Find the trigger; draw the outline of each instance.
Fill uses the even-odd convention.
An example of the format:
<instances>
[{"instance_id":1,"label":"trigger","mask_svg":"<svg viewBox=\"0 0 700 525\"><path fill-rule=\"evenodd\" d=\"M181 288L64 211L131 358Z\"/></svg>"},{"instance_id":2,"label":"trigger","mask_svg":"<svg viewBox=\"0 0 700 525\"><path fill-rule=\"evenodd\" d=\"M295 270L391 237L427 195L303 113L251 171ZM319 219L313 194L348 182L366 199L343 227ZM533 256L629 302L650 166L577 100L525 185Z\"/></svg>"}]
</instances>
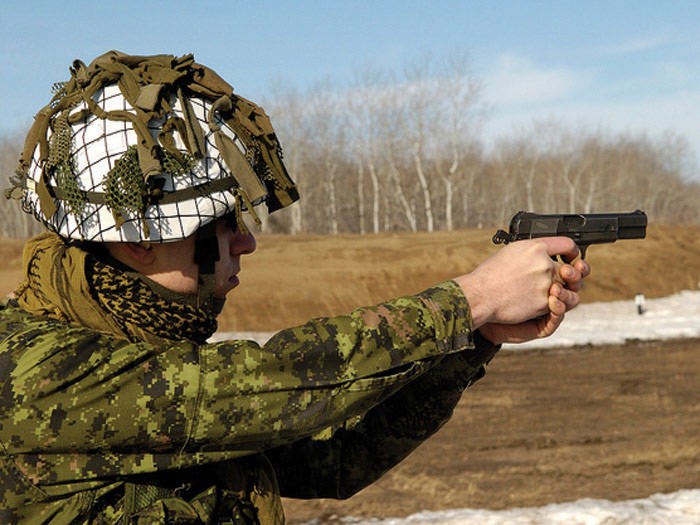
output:
<instances>
[{"instance_id":1,"label":"trigger","mask_svg":"<svg viewBox=\"0 0 700 525\"><path fill-rule=\"evenodd\" d=\"M579 253L581 260L585 259L586 253L586 251L588 247L588 245L581 245L583 246L579 246ZM561 255L560 254L559 259L560 261L566 264L571 264L572 260L574 259L570 260L569 259Z\"/></svg>"}]
</instances>

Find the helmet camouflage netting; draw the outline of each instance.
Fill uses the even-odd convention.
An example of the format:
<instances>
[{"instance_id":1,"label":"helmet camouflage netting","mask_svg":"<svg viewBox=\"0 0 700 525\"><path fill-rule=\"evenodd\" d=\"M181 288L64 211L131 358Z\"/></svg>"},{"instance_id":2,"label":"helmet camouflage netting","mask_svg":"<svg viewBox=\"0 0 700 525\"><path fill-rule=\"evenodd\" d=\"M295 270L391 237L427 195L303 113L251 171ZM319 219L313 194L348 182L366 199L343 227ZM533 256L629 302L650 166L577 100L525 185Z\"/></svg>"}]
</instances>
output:
<instances>
[{"instance_id":1,"label":"helmet camouflage netting","mask_svg":"<svg viewBox=\"0 0 700 525\"><path fill-rule=\"evenodd\" d=\"M38 113L24 145L11 196L22 199L23 208L64 238L104 242L121 241L174 241L190 236L207 223L234 212L238 220L245 209L256 218L252 207L264 201L270 213L298 200L298 192L281 159L281 148L263 108L233 93L233 88L212 70L195 62L192 55L177 57L169 55L131 56L113 50L94 60L89 66L78 60L72 64L70 81L58 85L52 101Z\"/></svg>"}]
</instances>

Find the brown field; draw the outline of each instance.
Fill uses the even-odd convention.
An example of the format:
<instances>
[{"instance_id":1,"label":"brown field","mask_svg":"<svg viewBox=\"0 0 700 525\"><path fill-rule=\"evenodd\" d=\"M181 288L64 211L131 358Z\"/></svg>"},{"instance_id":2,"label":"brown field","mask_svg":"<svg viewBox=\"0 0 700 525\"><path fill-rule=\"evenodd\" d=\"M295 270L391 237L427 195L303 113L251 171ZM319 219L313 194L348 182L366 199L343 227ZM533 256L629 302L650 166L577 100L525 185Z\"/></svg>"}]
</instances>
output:
<instances>
[{"instance_id":1,"label":"brown field","mask_svg":"<svg viewBox=\"0 0 700 525\"><path fill-rule=\"evenodd\" d=\"M313 237L265 236L259 239L257 253L243 259L242 283L225 309L220 327L225 330L270 330L304 322L311 317L344 313L356 306L374 303L388 298L421 290L435 283L471 270L489 254L499 249L490 243L492 231L469 230L450 232L364 236ZM586 302L631 298L639 291L650 297L661 297L686 289L697 289L700 278L700 227L651 226L645 241L634 240L590 247L587 255L593 269L582 298Z\"/></svg>"},{"instance_id":2,"label":"brown field","mask_svg":"<svg viewBox=\"0 0 700 525\"><path fill-rule=\"evenodd\" d=\"M700 399L697 388L700 371L700 341L694 340L569 350L503 352L490 364L487 376L465 395L450 422L435 436L381 480L345 502L285 500L290 523L316 518L329 523L336 516L404 516L417 511L462 507L499 509L573 500L585 497L624 499L648 496L653 493L700 487ZM448 233L323 237L260 236L256 255L244 258L241 284L222 315L221 329L267 331L303 322L310 317L344 312L356 306L416 291L471 269L495 248L490 243L491 231L477 230ZM592 247L587 254L593 270L582 296L585 302L627 299L642 291L647 297L661 297L686 289L697 290L700 277L700 227L651 225L647 239ZM19 280L21 241L0 242L0 295L8 294Z\"/></svg>"},{"instance_id":3,"label":"brown field","mask_svg":"<svg viewBox=\"0 0 700 525\"><path fill-rule=\"evenodd\" d=\"M232 294L221 316L220 329L227 331L270 331L301 323L312 317L344 313L355 307L418 291L438 282L469 271L497 248L490 241L493 230L466 230L464 231L408 234L344 235L333 237L265 235L258 237L258 249L255 254L242 258L241 286ZM685 289L697 289L700 278L700 227L651 225L646 240L633 240L591 247L587 254L593 270L582 296L584 302L613 300L633 297L638 292L643 292L648 298L666 296ZM21 277L20 267L22 240L0 240L0 297L12 291Z\"/></svg>"}]
</instances>

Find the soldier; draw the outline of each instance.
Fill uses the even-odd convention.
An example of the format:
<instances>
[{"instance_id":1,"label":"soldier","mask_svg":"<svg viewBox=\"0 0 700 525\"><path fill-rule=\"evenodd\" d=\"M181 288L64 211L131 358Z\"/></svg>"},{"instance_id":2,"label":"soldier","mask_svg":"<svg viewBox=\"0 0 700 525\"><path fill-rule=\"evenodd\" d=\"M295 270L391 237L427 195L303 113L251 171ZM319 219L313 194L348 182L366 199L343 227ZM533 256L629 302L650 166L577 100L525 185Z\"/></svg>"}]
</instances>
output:
<instances>
[{"instance_id":1,"label":"soldier","mask_svg":"<svg viewBox=\"0 0 700 525\"><path fill-rule=\"evenodd\" d=\"M510 244L470 273L418 293L276 333L264 346L245 340L208 343L226 294L237 285L240 257L255 250L255 240L242 219L263 202L271 212L297 201L298 193L282 162L280 147L263 109L236 94L224 80L189 56L132 56L110 51L88 65L74 61L70 78L39 113L28 136L11 193L50 230L28 241L23 255L24 278L11 301L0 309L0 485L1 523L283 523L280 496L346 498L371 483L431 435L448 419L463 390L481 377L500 344L550 335L579 300L578 292L589 269L583 261L562 265L551 258L559 254L573 261L579 251L570 239L554 238Z\"/></svg>"}]
</instances>

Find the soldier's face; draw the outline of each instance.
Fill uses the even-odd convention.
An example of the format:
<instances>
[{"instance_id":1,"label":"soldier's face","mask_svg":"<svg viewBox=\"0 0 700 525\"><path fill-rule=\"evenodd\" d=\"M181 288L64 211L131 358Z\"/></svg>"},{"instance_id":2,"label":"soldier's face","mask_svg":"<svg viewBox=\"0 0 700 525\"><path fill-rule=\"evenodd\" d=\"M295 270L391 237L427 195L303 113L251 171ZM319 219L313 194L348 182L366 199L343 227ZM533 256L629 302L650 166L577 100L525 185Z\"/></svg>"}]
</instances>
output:
<instances>
[{"instance_id":1,"label":"soldier's face","mask_svg":"<svg viewBox=\"0 0 700 525\"><path fill-rule=\"evenodd\" d=\"M239 284L239 279L238 275L241 270L241 264L240 260L242 255L251 254L256 248L256 241L254 236L250 233L244 234L238 229L233 230L225 220L219 220L217 223L217 236L219 247L220 258L215 267L215 297L223 298L229 292Z\"/></svg>"},{"instance_id":2,"label":"soldier's face","mask_svg":"<svg viewBox=\"0 0 700 525\"><path fill-rule=\"evenodd\" d=\"M167 288L176 292L195 295L198 291L199 266L195 262L196 234L184 240L170 243L154 244L146 248L133 243L125 243L115 246L112 250L113 256ZM223 298L239 284L240 260L242 255L252 253L256 248L256 241L252 233L244 234L227 220L221 218L216 225L216 233L219 251L219 259L215 265L215 278L214 295L219 298Z\"/></svg>"}]
</instances>

